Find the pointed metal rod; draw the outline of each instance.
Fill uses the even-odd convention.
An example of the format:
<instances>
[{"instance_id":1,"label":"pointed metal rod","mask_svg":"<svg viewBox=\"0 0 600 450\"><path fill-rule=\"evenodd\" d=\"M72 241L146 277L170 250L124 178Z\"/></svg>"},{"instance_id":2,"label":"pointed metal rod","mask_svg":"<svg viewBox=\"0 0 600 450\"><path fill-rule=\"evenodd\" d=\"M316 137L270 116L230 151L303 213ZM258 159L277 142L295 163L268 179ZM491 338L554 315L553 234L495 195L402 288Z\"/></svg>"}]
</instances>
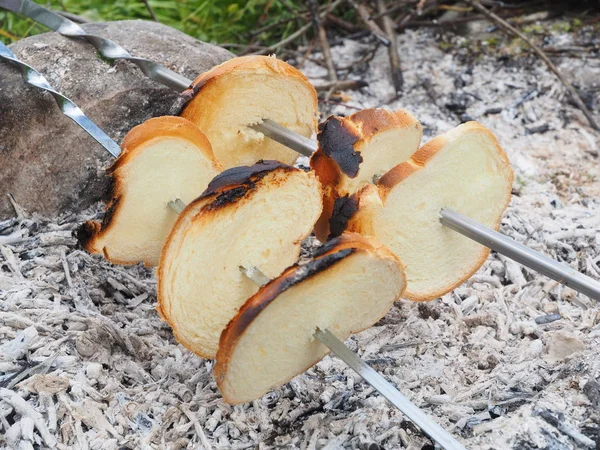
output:
<instances>
[{"instance_id":1,"label":"pointed metal rod","mask_svg":"<svg viewBox=\"0 0 600 450\"><path fill-rule=\"evenodd\" d=\"M390 402L395 407L399 410L422 430L427 435L444 449L449 450L465 450L464 446L407 398L401 392L367 364L332 333L326 329L322 330L317 328L313 336L327 347ZM256 284L261 287L270 282L269 278L256 267L246 268L240 265L240 271Z\"/></svg>"},{"instance_id":2,"label":"pointed metal rod","mask_svg":"<svg viewBox=\"0 0 600 450\"><path fill-rule=\"evenodd\" d=\"M415 405L395 387L367 364L341 341L327 329L322 330L317 328L313 336L327 347L349 366L399 410L445 450L466 450L455 438ZM259 268L254 266L250 267L239 266L239 271L261 288L271 281ZM172 201L168 202L168 206L178 214L185 208L185 203L178 198Z\"/></svg>"},{"instance_id":3,"label":"pointed metal rod","mask_svg":"<svg viewBox=\"0 0 600 450\"><path fill-rule=\"evenodd\" d=\"M588 276L579 272L565 264L554 260L519 243L500 233L484 226L467 217L445 207L440 213L440 222L455 231L530 268L595 300L600 301L600 283Z\"/></svg>"},{"instance_id":4,"label":"pointed metal rod","mask_svg":"<svg viewBox=\"0 0 600 450\"><path fill-rule=\"evenodd\" d=\"M422 431L443 448L447 450L463 450L466 448L431 418L415 405L394 386L390 383L381 375L373 369L351 350L340 340L328 330L317 329L313 336L331 350L352 369L373 387L391 403L422 430Z\"/></svg>"},{"instance_id":5,"label":"pointed metal rod","mask_svg":"<svg viewBox=\"0 0 600 450\"><path fill-rule=\"evenodd\" d=\"M471 222L460 220L453 211L446 209L441 212L442 224L527 266L596 300L600 300L600 282L563 265L517 243L509 238L467 218ZM73 37L85 37L106 57L113 59L127 59L138 65L143 72L150 78L174 89L180 91L187 88L192 81L154 62L145 59L132 57L125 49L112 41L87 33L75 23L28 0L0 0L0 7L22 14L66 36ZM310 156L317 150L317 143L266 118L263 122L249 126L251 128L305 156ZM97 140L94 134L79 121L73 118ZM498 235L502 237L501 244ZM494 240L489 238L495 236Z\"/></svg>"},{"instance_id":6,"label":"pointed metal rod","mask_svg":"<svg viewBox=\"0 0 600 450\"><path fill-rule=\"evenodd\" d=\"M115 157L118 157L121 151L120 147L93 122L89 119L77 105L68 98L55 90L42 75L29 65L19 60L7 46L0 42L0 60L5 60L17 66L21 73L23 80L29 84L48 92L52 95L63 114L73 120L110 153Z\"/></svg>"},{"instance_id":7,"label":"pointed metal rod","mask_svg":"<svg viewBox=\"0 0 600 450\"><path fill-rule=\"evenodd\" d=\"M81 37L87 39L105 58L113 60L118 59L127 60L138 66L147 77L178 91L182 91L188 88L192 82L187 78L151 60L132 56L127 50L115 42L93 34L88 33L76 23L64 17L29 0L0 0L0 7L27 17L67 37Z\"/></svg>"},{"instance_id":8,"label":"pointed metal rod","mask_svg":"<svg viewBox=\"0 0 600 450\"><path fill-rule=\"evenodd\" d=\"M125 59L137 65L147 77L175 90L180 92L186 89L191 85L192 81L181 75L151 60L132 56L127 50L115 42L99 36L87 33L84 29L74 22L29 0L0 0L0 8L8 10L25 16L67 37L77 37L86 39L105 57L109 59ZM317 143L297 133L288 133L289 130L270 120L266 120L262 123L256 124L251 128L305 156L310 157L317 149Z\"/></svg>"},{"instance_id":9,"label":"pointed metal rod","mask_svg":"<svg viewBox=\"0 0 600 450\"><path fill-rule=\"evenodd\" d=\"M249 126L254 130L262 133L266 136L287 147L307 157L311 157L313 153L317 151L318 147L317 142L296 133L271 120L267 119L260 123Z\"/></svg>"}]
</instances>

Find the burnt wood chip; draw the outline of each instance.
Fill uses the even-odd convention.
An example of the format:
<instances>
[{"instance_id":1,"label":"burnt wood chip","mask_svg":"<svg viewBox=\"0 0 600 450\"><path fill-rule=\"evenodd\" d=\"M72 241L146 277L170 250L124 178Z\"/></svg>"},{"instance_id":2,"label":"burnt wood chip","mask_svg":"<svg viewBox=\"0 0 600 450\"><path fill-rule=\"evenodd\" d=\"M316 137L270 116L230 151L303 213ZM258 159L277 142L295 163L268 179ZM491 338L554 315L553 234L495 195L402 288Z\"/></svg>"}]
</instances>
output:
<instances>
[{"instance_id":1,"label":"burnt wood chip","mask_svg":"<svg viewBox=\"0 0 600 450\"><path fill-rule=\"evenodd\" d=\"M595 407L600 407L600 384L594 380L589 380L583 387L583 391L584 393Z\"/></svg>"},{"instance_id":2,"label":"burnt wood chip","mask_svg":"<svg viewBox=\"0 0 600 450\"><path fill-rule=\"evenodd\" d=\"M362 156L359 152L355 151L353 145L358 141L359 136L346 128L340 119L332 116L323 123L319 125L319 132L317 138L322 152L336 162L343 173L352 178L356 177L359 171L359 167L363 160Z\"/></svg>"},{"instance_id":3,"label":"burnt wood chip","mask_svg":"<svg viewBox=\"0 0 600 450\"><path fill-rule=\"evenodd\" d=\"M536 325L537 324L547 324L561 319L563 317L559 314L554 313L556 314L551 314L539 316L535 318Z\"/></svg>"}]
</instances>

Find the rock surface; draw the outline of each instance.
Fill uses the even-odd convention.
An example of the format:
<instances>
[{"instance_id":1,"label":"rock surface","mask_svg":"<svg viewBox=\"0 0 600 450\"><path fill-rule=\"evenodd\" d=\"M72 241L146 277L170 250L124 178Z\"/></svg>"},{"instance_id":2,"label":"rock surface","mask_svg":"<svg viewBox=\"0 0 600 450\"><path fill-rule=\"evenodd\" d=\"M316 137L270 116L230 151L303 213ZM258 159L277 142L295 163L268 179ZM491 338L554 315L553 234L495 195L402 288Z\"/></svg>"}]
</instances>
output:
<instances>
[{"instance_id":1,"label":"rock surface","mask_svg":"<svg viewBox=\"0 0 600 450\"><path fill-rule=\"evenodd\" d=\"M0 219L10 217L15 214L6 195L12 192L18 204L29 211L49 215L85 208L101 198L106 181L103 170L113 158L104 149L61 112L50 95L24 83L17 68L5 63L0 63L0 192ZM129 129L151 117L167 114L178 93L146 78L137 67L126 61L111 62L101 58L93 46L82 39L70 39L52 32L21 40L10 47L18 58L29 64L44 75L53 87L74 101L88 116L119 143ZM199 74L230 58L232 54L222 48L200 42L174 29L157 23L136 20L83 25L85 30L113 40L126 48L133 55L152 59L192 79Z\"/></svg>"}]
</instances>

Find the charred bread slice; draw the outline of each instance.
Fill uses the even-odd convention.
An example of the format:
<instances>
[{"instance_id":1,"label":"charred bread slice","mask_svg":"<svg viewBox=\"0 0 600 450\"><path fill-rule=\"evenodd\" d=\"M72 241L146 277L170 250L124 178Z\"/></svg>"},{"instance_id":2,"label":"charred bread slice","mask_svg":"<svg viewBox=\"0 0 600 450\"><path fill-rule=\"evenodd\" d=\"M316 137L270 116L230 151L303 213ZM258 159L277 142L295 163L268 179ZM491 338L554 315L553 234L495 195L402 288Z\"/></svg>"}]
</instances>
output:
<instances>
[{"instance_id":1,"label":"charred bread slice","mask_svg":"<svg viewBox=\"0 0 600 450\"><path fill-rule=\"evenodd\" d=\"M222 169L221 164L215 159L209 142L202 132L191 122L181 117L166 116L150 119L130 131L125 137L122 144L122 153L108 170L108 174L112 179L112 190L108 196L107 209L103 222L89 221L78 230L79 242L88 252L102 254L113 263L130 264L141 262L148 266L154 266L158 264L163 243L176 220L176 213L168 208L167 203L176 198L188 203L205 190L208 184Z\"/></svg>"},{"instance_id":2,"label":"charred bread slice","mask_svg":"<svg viewBox=\"0 0 600 450\"><path fill-rule=\"evenodd\" d=\"M248 165L262 159L278 160L291 165L297 158L297 153L248 127L265 119L270 119L306 137L310 137L316 131L318 115L316 91L304 75L289 64L270 56L245 56L232 59L199 76L182 96L188 100L180 114L196 124L206 135L210 141L217 159L227 168L243 165Z\"/></svg>"},{"instance_id":3,"label":"charred bread slice","mask_svg":"<svg viewBox=\"0 0 600 450\"><path fill-rule=\"evenodd\" d=\"M224 399L231 404L246 402L260 397L272 388L287 382L313 365L330 352L312 336L317 328L328 329L342 340L373 325L386 314L396 300L401 297L406 284L402 264L389 250L377 243L355 234L349 234L333 240L324 246L323 252L304 265L294 265L262 288L246 302L221 335L215 368L215 377Z\"/></svg>"},{"instance_id":4,"label":"charred bread slice","mask_svg":"<svg viewBox=\"0 0 600 450\"><path fill-rule=\"evenodd\" d=\"M313 156L310 163L324 187L324 212L317 224L315 230L317 237L324 242L332 231L336 235L336 225L329 223L335 209L338 214L343 202L367 184L376 183L379 177L398 164L409 159L412 154L418 150L422 135L422 127L416 118L406 110L391 112L384 109L367 109L346 117L330 117L324 123L320 124L318 137L319 149Z\"/></svg>"},{"instance_id":5,"label":"charred bread slice","mask_svg":"<svg viewBox=\"0 0 600 450\"><path fill-rule=\"evenodd\" d=\"M275 277L298 259L301 241L310 234L322 210L322 196L320 184L314 175L275 161L264 161L249 167L240 167L227 170L212 181L204 194L187 206L178 219L164 246L158 273L158 311L171 326L178 341L201 357L215 358L221 332L245 301L257 291L258 287L240 272L240 267L258 267L270 278Z\"/></svg>"}]
</instances>

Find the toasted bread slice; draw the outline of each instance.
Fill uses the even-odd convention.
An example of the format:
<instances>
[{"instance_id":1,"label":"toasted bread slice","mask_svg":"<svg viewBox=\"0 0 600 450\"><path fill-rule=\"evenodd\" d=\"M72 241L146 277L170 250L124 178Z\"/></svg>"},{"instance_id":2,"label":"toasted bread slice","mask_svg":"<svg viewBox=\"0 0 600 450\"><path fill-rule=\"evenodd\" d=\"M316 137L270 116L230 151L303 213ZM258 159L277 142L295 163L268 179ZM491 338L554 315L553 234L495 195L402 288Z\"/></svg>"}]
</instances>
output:
<instances>
[{"instance_id":1,"label":"toasted bread slice","mask_svg":"<svg viewBox=\"0 0 600 450\"><path fill-rule=\"evenodd\" d=\"M150 119L130 131L125 137L122 144L122 153L107 171L112 178L112 189L108 196L107 211L102 223L93 221L85 223L78 231L79 243L89 252L102 254L114 264L134 264L141 261L147 266L158 265L162 246L176 219L177 214L166 205L176 197L187 203L205 190L209 183L222 169L221 164L215 159L209 142L196 126L184 118L172 116L166 116Z\"/></svg>"},{"instance_id":2,"label":"toasted bread slice","mask_svg":"<svg viewBox=\"0 0 600 450\"><path fill-rule=\"evenodd\" d=\"M477 122L468 122L430 141L415 153L409 161L400 164L381 177L377 186L366 186L353 198L357 211L348 222L347 230L376 237L405 263L408 283L406 297L415 301L425 301L435 299L460 285L479 269L489 254L489 249L443 226L439 221L441 208L447 207L467 216L491 228L498 229L503 214L510 201L513 172L509 161L492 132Z\"/></svg>"},{"instance_id":3,"label":"toasted bread slice","mask_svg":"<svg viewBox=\"0 0 600 450\"><path fill-rule=\"evenodd\" d=\"M366 109L344 118L332 116L319 126L319 149L313 156L310 163L324 187L324 211L315 228L316 236L324 242L331 233L338 234L335 223L330 223L331 218L341 207L341 198L351 196L367 184L376 183L379 177L398 164L407 160L418 150L422 135L422 127L418 120L406 110L391 112L384 109Z\"/></svg>"},{"instance_id":4,"label":"toasted bread slice","mask_svg":"<svg viewBox=\"0 0 600 450\"><path fill-rule=\"evenodd\" d=\"M313 174L273 161L265 161L252 166L228 169L216 178L201 197L189 204L181 214L164 247L158 272L158 310L171 326L178 341L201 357L215 358L221 332L245 301L257 291L258 287L240 272L240 267L258 267L270 278L275 277L298 259L301 241L310 234L322 208L321 186Z\"/></svg>"},{"instance_id":5,"label":"toasted bread slice","mask_svg":"<svg viewBox=\"0 0 600 450\"><path fill-rule=\"evenodd\" d=\"M181 115L195 123L207 136L219 161L227 168L251 164L262 159L278 160L291 165L297 158L297 153L248 127L265 119L270 119L306 137L310 137L316 130L318 116L316 91L305 76L292 66L274 57L262 56L245 56L232 59L199 76L182 96L190 99L181 111Z\"/></svg>"},{"instance_id":6,"label":"toasted bread slice","mask_svg":"<svg viewBox=\"0 0 600 450\"><path fill-rule=\"evenodd\" d=\"M327 329L342 340L373 325L386 314L395 301L401 297L406 284L402 264L389 250L377 243L355 234L349 234L333 240L324 246L322 252L307 264L292 266L279 277L263 287L247 301L221 335L215 373L219 388L226 402L237 404L258 398L272 388L287 382L313 365L330 352L312 336L317 328Z\"/></svg>"}]
</instances>

